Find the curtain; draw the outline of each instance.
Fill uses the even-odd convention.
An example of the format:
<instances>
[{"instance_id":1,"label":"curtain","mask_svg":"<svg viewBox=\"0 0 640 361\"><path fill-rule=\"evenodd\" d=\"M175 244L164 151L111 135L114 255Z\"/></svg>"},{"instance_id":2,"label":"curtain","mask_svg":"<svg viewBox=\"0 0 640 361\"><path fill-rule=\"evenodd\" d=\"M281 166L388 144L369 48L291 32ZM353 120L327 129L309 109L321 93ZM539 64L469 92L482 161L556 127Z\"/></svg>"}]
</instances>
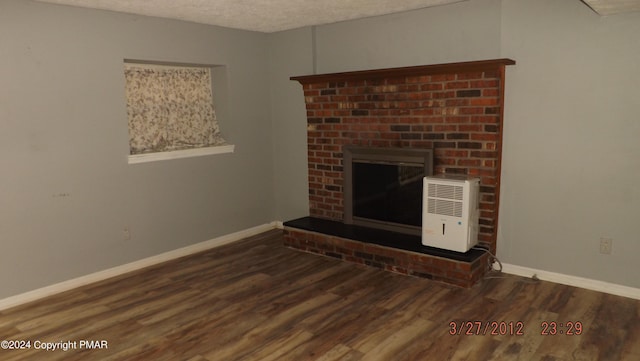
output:
<instances>
[{"instance_id":1,"label":"curtain","mask_svg":"<svg viewBox=\"0 0 640 361\"><path fill-rule=\"evenodd\" d=\"M151 153L213 146L226 144L220 133L213 104L211 69L206 67L169 66L149 64L125 63L126 95L130 142L130 154Z\"/></svg>"}]
</instances>

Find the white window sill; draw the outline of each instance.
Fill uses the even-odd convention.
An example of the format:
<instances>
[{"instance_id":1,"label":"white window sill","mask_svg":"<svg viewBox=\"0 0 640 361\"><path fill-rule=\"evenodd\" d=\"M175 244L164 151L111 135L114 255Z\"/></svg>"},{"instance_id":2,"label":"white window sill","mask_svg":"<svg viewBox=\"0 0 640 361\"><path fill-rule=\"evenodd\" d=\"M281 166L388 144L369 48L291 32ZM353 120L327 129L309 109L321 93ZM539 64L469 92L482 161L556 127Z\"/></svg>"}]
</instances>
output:
<instances>
[{"instance_id":1,"label":"white window sill","mask_svg":"<svg viewBox=\"0 0 640 361\"><path fill-rule=\"evenodd\" d=\"M221 146L216 146L201 148L190 149L155 153L150 153L131 155L128 156L128 164L133 164L151 162L155 161L168 160L201 156L217 154L233 153L235 146L233 145L219 145Z\"/></svg>"}]
</instances>

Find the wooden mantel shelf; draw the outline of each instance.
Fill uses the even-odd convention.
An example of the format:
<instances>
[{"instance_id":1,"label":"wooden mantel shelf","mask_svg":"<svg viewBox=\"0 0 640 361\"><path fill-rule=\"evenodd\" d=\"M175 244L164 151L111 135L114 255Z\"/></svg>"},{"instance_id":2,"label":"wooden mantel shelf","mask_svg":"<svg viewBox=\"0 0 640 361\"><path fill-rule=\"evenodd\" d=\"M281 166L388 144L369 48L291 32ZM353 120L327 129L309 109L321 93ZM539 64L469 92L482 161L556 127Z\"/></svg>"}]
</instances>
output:
<instances>
[{"instance_id":1,"label":"wooden mantel shelf","mask_svg":"<svg viewBox=\"0 0 640 361\"><path fill-rule=\"evenodd\" d=\"M515 61L511 59L503 58L499 59L451 63L428 65L403 67L369 70L346 72L323 74L299 76L290 77L290 79L305 84L351 80L363 80L407 76L419 76L452 73L461 73L498 70L502 67L509 65L514 65Z\"/></svg>"}]
</instances>

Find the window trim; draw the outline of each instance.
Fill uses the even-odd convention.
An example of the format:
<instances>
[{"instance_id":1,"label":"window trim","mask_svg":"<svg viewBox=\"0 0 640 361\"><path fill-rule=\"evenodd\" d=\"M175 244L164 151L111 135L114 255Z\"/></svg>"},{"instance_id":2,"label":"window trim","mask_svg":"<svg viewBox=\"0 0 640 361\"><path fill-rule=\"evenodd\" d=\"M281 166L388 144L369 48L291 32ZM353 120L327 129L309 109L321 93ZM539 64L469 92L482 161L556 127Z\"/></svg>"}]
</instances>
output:
<instances>
[{"instance_id":1,"label":"window trim","mask_svg":"<svg viewBox=\"0 0 640 361\"><path fill-rule=\"evenodd\" d=\"M235 145L225 144L227 145L221 145L201 148L197 148L180 150L160 152L136 154L128 156L128 164L137 164L157 161L187 158L210 155L218 154L233 153L235 149Z\"/></svg>"}]
</instances>

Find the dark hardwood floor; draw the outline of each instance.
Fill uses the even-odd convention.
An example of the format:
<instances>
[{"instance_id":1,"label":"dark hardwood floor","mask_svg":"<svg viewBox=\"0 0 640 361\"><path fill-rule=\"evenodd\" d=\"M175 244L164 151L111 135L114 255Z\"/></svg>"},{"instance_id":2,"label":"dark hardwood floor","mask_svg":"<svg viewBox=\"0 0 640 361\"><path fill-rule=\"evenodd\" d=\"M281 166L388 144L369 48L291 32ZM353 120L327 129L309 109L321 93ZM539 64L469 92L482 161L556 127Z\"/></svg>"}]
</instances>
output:
<instances>
[{"instance_id":1,"label":"dark hardwood floor","mask_svg":"<svg viewBox=\"0 0 640 361\"><path fill-rule=\"evenodd\" d=\"M30 350L0 350L0 360L370 360L640 360L640 301L567 286L506 275L485 280L471 289L461 289L423 279L403 276L288 249L282 246L282 233L276 230L221 247L80 288L0 312L0 340L30 340ZM34 348L49 342L60 347L67 341L77 342L74 349L49 351ZM106 341L107 349L87 349L82 340ZM452 321L463 334L450 335Z\"/></svg>"}]
</instances>

